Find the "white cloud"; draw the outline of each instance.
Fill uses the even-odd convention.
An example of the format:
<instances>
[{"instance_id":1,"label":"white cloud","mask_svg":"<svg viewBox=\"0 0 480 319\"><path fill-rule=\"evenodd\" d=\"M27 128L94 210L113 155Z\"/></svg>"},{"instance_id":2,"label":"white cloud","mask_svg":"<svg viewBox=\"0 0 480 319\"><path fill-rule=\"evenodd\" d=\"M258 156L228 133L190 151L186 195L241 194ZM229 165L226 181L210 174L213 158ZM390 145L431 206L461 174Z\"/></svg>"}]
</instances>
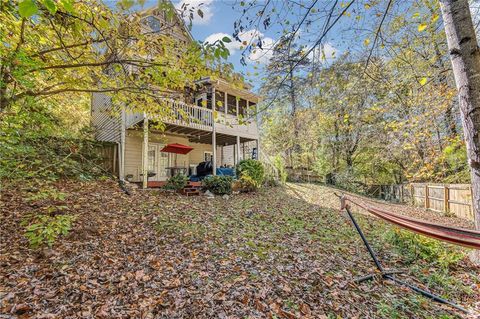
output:
<instances>
[{"instance_id":1,"label":"white cloud","mask_svg":"<svg viewBox=\"0 0 480 319\"><path fill-rule=\"evenodd\" d=\"M267 63L273 55L273 49L275 41L271 38L265 36L262 40L262 49L258 48L256 48L250 52L249 56L249 60L263 64Z\"/></svg>"},{"instance_id":2,"label":"white cloud","mask_svg":"<svg viewBox=\"0 0 480 319\"><path fill-rule=\"evenodd\" d=\"M338 51L332 44L327 42L316 48L310 53L309 58L311 59L315 58L315 60L321 59L319 60L321 61L330 61L335 59L338 55Z\"/></svg>"},{"instance_id":3,"label":"white cloud","mask_svg":"<svg viewBox=\"0 0 480 319\"><path fill-rule=\"evenodd\" d=\"M213 16L213 4L214 0L181 0L174 6L179 10L185 10L184 14L185 18L184 18L188 23L190 18L188 18L191 9L193 12L193 16L192 25L205 25L209 24ZM202 11L203 17L198 16L198 8Z\"/></svg>"},{"instance_id":4,"label":"white cloud","mask_svg":"<svg viewBox=\"0 0 480 319\"><path fill-rule=\"evenodd\" d=\"M337 53L338 50L331 44L329 43L325 43L327 44L322 45L320 51L321 49L321 57L327 59L327 60L331 59L335 59L336 56L338 56Z\"/></svg>"},{"instance_id":5,"label":"white cloud","mask_svg":"<svg viewBox=\"0 0 480 319\"><path fill-rule=\"evenodd\" d=\"M225 33L215 33L208 36L204 41L205 42L212 43L225 37L229 37L233 41L229 43L225 43L225 45L229 50L231 55L233 55L238 51L243 50L245 44L249 45L254 44L256 45L248 55L248 61L252 62L265 63L269 60L273 53L272 49L275 41L272 38L264 36L265 35L257 30L253 29L239 34L240 41L237 41L229 35ZM262 41L262 48L259 48L257 44L259 37Z\"/></svg>"},{"instance_id":6,"label":"white cloud","mask_svg":"<svg viewBox=\"0 0 480 319\"><path fill-rule=\"evenodd\" d=\"M209 42L207 43L213 44L215 41L223 39L225 36L233 40L229 43L225 43L225 45L229 50L231 55L235 54L236 51L240 49L241 45L241 43L234 40L231 35L224 33L216 33L209 35L204 41L205 43Z\"/></svg>"}]
</instances>

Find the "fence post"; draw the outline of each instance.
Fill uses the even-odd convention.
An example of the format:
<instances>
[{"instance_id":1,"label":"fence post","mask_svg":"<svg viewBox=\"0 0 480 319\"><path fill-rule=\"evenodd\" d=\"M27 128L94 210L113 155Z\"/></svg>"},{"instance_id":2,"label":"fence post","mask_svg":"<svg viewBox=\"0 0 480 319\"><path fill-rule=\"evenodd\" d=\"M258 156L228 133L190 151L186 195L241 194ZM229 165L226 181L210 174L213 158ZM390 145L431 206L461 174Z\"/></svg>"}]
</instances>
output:
<instances>
[{"instance_id":1,"label":"fence post","mask_svg":"<svg viewBox=\"0 0 480 319\"><path fill-rule=\"evenodd\" d=\"M410 189L411 199L412 205L416 206L414 205L416 204L415 197L415 186L412 184L410 184Z\"/></svg>"},{"instance_id":2,"label":"fence post","mask_svg":"<svg viewBox=\"0 0 480 319\"><path fill-rule=\"evenodd\" d=\"M449 207L449 187L446 185L444 185L444 209L445 213L449 213L450 208Z\"/></svg>"},{"instance_id":3,"label":"fence post","mask_svg":"<svg viewBox=\"0 0 480 319\"><path fill-rule=\"evenodd\" d=\"M472 184L471 183L468 187L470 195L470 206L469 204L470 210L470 216L473 221L475 221L474 209L473 194Z\"/></svg>"},{"instance_id":4,"label":"fence post","mask_svg":"<svg viewBox=\"0 0 480 319\"><path fill-rule=\"evenodd\" d=\"M429 189L428 184L425 184L425 208L428 209L429 207Z\"/></svg>"}]
</instances>

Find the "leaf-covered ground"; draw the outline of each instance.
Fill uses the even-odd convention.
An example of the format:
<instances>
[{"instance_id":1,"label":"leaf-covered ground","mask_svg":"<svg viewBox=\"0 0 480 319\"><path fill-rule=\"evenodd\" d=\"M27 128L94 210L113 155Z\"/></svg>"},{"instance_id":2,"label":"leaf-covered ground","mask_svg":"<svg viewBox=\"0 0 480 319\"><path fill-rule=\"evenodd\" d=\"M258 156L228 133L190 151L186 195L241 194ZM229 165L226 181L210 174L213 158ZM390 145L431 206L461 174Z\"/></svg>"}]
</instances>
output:
<instances>
[{"instance_id":1,"label":"leaf-covered ground","mask_svg":"<svg viewBox=\"0 0 480 319\"><path fill-rule=\"evenodd\" d=\"M153 191L137 191L130 196L124 195L113 182L83 183L65 182L56 185L57 190L67 195L51 199L32 196L32 189L8 189L3 192L1 201L0 318L308 318L453 318L470 316L424 298L391 282L378 280L356 284L353 279L376 271L357 235L344 215L338 211L338 202L331 189L316 185L296 184L262 190L255 194L240 194L227 198L185 197ZM358 214L358 219L386 267L404 270L399 276L476 311L480 309L480 269L473 267L463 255L463 251L416 236L409 236L371 217ZM29 249L20 224L29 214L51 211L56 206L60 214L75 214L77 218L69 235L58 240L51 249ZM470 223L446 217L438 217L444 222L466 226Z\"/></svg>"}]
</instances>

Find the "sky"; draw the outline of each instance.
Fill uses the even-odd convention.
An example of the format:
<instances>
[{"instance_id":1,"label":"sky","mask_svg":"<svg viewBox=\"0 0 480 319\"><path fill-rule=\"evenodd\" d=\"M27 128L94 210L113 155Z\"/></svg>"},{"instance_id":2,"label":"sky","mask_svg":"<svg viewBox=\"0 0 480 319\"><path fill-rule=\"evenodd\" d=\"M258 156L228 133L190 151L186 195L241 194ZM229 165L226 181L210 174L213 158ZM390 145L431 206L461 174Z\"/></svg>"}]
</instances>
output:
<instances>
[{"instance_id":1,"label":"sky","mask_svg":"<svg viewBox=\"0 0 480 319\"><path fill-rule=\"evenodd\" d=\"M231 0L178 0L172 2L180 9L182 4L186 2L189 6L196 7L200 7L203 13L203 19L196 14L193 20L191 33L196 40L212 43L227 36L231 38L234 28L234 23L241 15L241 10L238 5L239 1ZM225 44L231 53L228 59L234 66L235 70L253 79L256 77L252 75L256 72L256 69L261 67L266 64L271 53L268 49L264 51L258 50L253 53L247 54L247 65L243 65L240 61L242 54L242 43L235 41ZM244 41L249 42L251 38L257 35L259 31L251 28L239 36ZM273 43L274 39L267 34L260 33L266 46ZM156 0L151 0L146 4L155 5Z\"/></svg>"},{"instance_id":2,"label":"sky","mask_svg":"<svg viewBox=\"0 0 480 319\"><path fill-rule=\"evenodd\" d=\"M325 58L321 63L328 64L347 51L355 54L364 55L369 51L373 41L372 35L376 30L378 22L385 10L386 5L382 1L367 11L368 1L359 1L348 10L348 16L339 15L346 5L342 2L336 6L337 11L336 15L341 16L340 20L322 41L321 49ZM292 24L278 25L283 17L287 20L298 21L304 14L300 11L295 15L291 8L283 8L284 12L281 16L282 6L280 1L274 5L282 18L272 23L272 26L266 29L260 26L261 30L249 26L239 37L248 43L259 35L263 41L263 51L259 49L245 53L246 66L240 62L242 55L242 43L234 40L226 45L230 52L228 60L234 65L235 71L243 74L254 86L254 90L258 90L259 86L264 80L262 70L267 63L272 53L269 49L280 37L283 30L291 28ZM241 15L243 9L240 5L241 0L172 0L173 4L180 10L184 3L191 8L200 8L203 13L203 18L195 14L191 31L192 36L199 41L212 43L227 36L231 38L234 28L234 23ZM317 0L315 14L310 15L315 22L310 25L299 30L296 41L306 44L306 51L315 43L328 15L325 14L335 1L329 0ZM405 11L411 4L399 2L390 10ZM158 0L145 0L144 8L154 7L158 5ZM109 5L113 5L118 1L110 0L103 0ZM477 21L479 9L472 10L473 14ZM295 3L312 3L314 2L299 0ZM317 60L320 55L318 51Z\"/></svg>"},{"instance_id":3,"label":"sky","mask_svg":"<svg viewBox=\"0 0 480 319\"><path fill-rule=\"evenodd\" d=\"M278 17L267 29L261 25L253 27L246 26L245 31L239 35L241 43L234 40L226 45L230 52L228 60L233 64L236 72L240 72L254 87L254 91L258 90L261 83L265 81L263 68L267 63L272 54L271 47L280 37L283 31L293 28L294 22L300 20L305 12L296 7L292 8L284 5L280 1L273 6L278 10ZM200 8L203 13L203 18L195 14L191 31L192 36L199 41L212 43L227 36L231 37L234 30L234 22L240 17L244 8L240 4L241 0L171 0L179 11L184 3L190 8ZM336 11L335 15L342 16L338 24L328 32L328 37L322 40L321 48L313 53L318 59L322 55L325 59L320 63L328 64L343 53L351 49L353 43L360 51L365 50L364 41L373 32L364 25L377 19L372 10L360 19L360 12L365 7L361 1L349 9L353 14L343 17L340 13L346 5L342 2L335 6ZM303 5L302 9L315 2L315 13L309 16L314 22L309 27L304 25L298 32L296 42L305 44L306 51L315 43L327 19L329 10L336 1L330 0L319 0L315 1L300 0L291 2ZM242 42L250 43L250 39L256 39L259 35L262 40L264 50L257 49L245 53L246 66L241 63L243 49ZM150 8L158 5L158 0L146 0L143 8ZM114 5L117 1L111 0L103 0L109 5ZM377 10L384 10L384 6L381 2ZM285 20L293 21L290 25L286 24ZM243 0L250 4L253 0ZM257 0L260 4L263 0Z\"/></svg>"},{"instance_id":4,"label":"sky","mask_svg":"<svg viewBox=\"0 0 480 319\"><path fill-rule=\"evenodd\" d=\"M239 35L242 42L232 41L226 45L230 52L228 60L235 66L235 71L243 74L254 86L254 90L258 89L262 80L262 69L267 63L272 54L270 49L278 38L283 28L273 26L266 29L259 30L255 28L249 28ZM195 15L193 21L191 33L196 40L212 43L227 36L231 38L231 36L234 31L234 23L241 15L243 8L239 4L241 0L173 0L174 5L180 9L184 3L191 7L200 7L203 13L203 18ZM257 38L259 35L262 40L264 50L257 49L252 52L245 53L245 59L246 65L241 64L241 59L243 50L242 41L249 43L252 38ZM328 59L331 58L335 51L339 51L330 43L326 43L323 48ZM158 2L155 0L148 0L145 6L153 6Z\"/></svg>"},{"instance_id":5,"label":"sky","mask_svg":"<svg viewBox=\"0 0 480 319\"><path fill-rule=\"evenodd\" d=\"M240 0L172 0L173 4L180 10L184 2L191 8L200 8L203 13L203 18L195 14L192 25L191 33L195 40L212 43L227 36L231 38L234 28L234 22L241 16L241 10L238 4ZM233 42L225 44L231 53L227 61L234 65L235 71L241 73L252 80L255 87L258 87L259 77L253 75L266 64L271 52L268 50L262 53L259 49L254 53L247 54L247 65L243 65L240 61L242 54L240 42L232 41ZM245 32L239 37L244 41L248 41L259 32L252 29ZM158 5L158 0L146 0L143 9L154 7ZM268 34L260 34L266 46L273 43L273 40ZM118 2L114 0L103 0L106 4L113 7Z\"/></svg>"}]
</instances>

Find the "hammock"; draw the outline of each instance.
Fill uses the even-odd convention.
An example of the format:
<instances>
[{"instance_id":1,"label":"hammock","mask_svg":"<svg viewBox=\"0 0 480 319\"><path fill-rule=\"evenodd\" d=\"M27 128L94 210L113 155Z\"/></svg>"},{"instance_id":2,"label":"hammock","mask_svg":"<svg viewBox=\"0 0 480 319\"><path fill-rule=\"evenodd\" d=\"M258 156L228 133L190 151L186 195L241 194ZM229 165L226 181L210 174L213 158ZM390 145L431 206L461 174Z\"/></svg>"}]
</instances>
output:
<instances>
[{"instance_id":1,"label":"hammock","mask_svg":"<svg viewBox=\"0 0 480 319\"><path fill-rule=\"evenodd\" d=\"M451 227L425 221L394 213L362 203L358 203L343 195L342 200L342 210L347 207L346 200L366 210L375 216L406 229L443 241L480 250L480 231Z\"/></svg>"}]
</instances>

